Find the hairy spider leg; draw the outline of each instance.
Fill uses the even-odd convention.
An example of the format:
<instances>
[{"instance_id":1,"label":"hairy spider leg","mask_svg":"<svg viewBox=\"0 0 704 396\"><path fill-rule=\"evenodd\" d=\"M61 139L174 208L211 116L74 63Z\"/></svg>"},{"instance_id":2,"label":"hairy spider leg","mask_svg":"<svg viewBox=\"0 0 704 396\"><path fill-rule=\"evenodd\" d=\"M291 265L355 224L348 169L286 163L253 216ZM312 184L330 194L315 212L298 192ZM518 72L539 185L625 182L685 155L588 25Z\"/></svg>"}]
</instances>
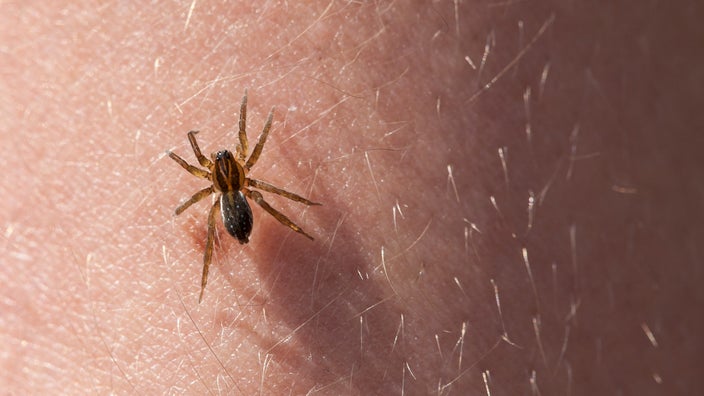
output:
<instances>
[{"instance_id":1,"label":"hairy spider leg","mask_svg":"<svg viewBox=\"0 0 704 396\"><path fill-rule=\"evenodd\" d=\"M289 192L265 182L255 179L247 178L246 183L248 186L279 195L291 200L309 205L322 205L319 203L313 202L296 194Z\"/></svg>"},{"instance_id":2,"label":"hairy spider leg","mask_svg":"<svg viewBox=\"0 0 704 396\"><path fill-rule=\"evenodd\" d=\"M287 217L269 205L264 199L262 195L258 191L254 191L244 188L243 189L246 195L246 196L253 200L259 205L267 212L275 218L282 224L299 233L311 240L315 239L309 235Z\"/></svg>"},{"instance_id":3,"label":"hairy spider leg","mask_svg":"<svg viewBox=\"0 0 704 396\"><path fill-rule=\"evenodd\" d=\"M169 157L179 164L183 168L193 175L200 178L211 180L211 176L210 172L201 169L196 167L189 164L183 159L175 153L169 151L168 153Z\"/></svg>"},{"instance_id":4,"label":"hairy spider leg","mask_svg":"<svg viewBox=\"0 0 704 396\"><path fill-rule=\"evenodd\" d=\"M211 176L210 172L198 168L189 164L176 154L172 152L168 152L170 158L176 162L190 173L198 177L210 180ZM176 215L178 215L194 204L213 193L214 191L212 184L211 186L203 189L197 192L188 200L177 207L175 211ZM196 155L200 154L199 150ZM194 138L192 142L196 142ZM191 136L189 132L189 138ZM197 144L193 147L197 147Z\"/></svg>"},{"instance_id":5,"label":"hairy spider leg","mask_svg":"<svg viewBox=\"0 0 704 396\"><path fill-rule=\"evenodd\" d=\"M183 212L187 209L192 205L200 201L214 192L213 186L211 186L203 189L197 192L188 200L184 202L176 208L175 213L177 216Z\"/></svg>"},{"instance_id":6,"label":"hairy spider leg","mask_svg":"<svg viewBox=\"0 0 704 396\"><path fill-rule=\"evenodd\" d=\"M201 165L202 166L212 170L213 163L205 156L201 152L197 143L195 136L199 131L189 131L187 135L192 148L196 157Z\"/></svg>"},{"instance_id":7,"label":"hairy spider leg","mask_svg":"<svg viewBox=\"0 0 704 396\"><path fill-rule=\"evenodd\" d=\"M274 108L272 108L268 116L266 123L255 147L251 155L244 166L245 170L249 171L250 168L254 166L258 159L261 153L269 133L272 124Z\"/></svg>"},{"instance_id":8,"label":"hairy spider leg","mask_svg":"<svg viewBox=\"0 0 704 396\"><path fill-rule=\"evenodd\" d=\"M204 261L202 274L201 287L199 298L199 304L201 303L207 282L209 269L211 263L213 250L216 217L219 211L219 203L215 202L211 208L208 219L208 228L206 246L204 254Z\"/></svg>"},{"instance_id":9,"label":"hairy spider leg","mask_svg":"<svg viewBox=\"0 0 704 396\"><path fill-rule=\"evenodd\" d=\"M248 141L246 133L246 118L247 96L247 90L246 90L240 107L239 126L239 139L240 143L237 149L238 160L242 163L245 162L248 150Z\"/></svg>"},{"instance_id":10,"label":"hairy spider leg","mask_svg":"<svg viewBox=\"0 0 704 396\"><path fill-rule=\"evenodd\" d=\"M194 194L189 200L183 203L176 208L176 215L179 215L189 208L195 203L199 202L199 201L213 193L213 186L210 186L203 189Z\"/></svg>"}]
</instances>

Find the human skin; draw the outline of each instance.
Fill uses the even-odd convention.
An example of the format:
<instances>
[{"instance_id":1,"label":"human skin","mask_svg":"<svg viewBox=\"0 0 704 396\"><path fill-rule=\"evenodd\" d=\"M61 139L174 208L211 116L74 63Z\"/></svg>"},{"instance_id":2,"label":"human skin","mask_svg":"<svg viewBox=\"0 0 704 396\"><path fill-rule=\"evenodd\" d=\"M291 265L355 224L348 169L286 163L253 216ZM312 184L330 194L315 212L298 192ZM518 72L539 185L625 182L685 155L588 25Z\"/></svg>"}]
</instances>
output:
<instances>
[{"instance_id":1,"label":"human skin","mask_svg":"<svg viewBox=\"0 0 704 396\"><path fill-rule=\"evenodd\" d=\"M0 384L5 394L89 393L146 394L480 394L701 394L702 274L702 163L692 135L701 131L702 76L695 39L702 36L701 5L624 4L596 7L588 2L468 2L422 3L271 2L259 7L248 2L139 5L113 3L96 9L93 4L3 5L0 20L2 142L0 200ZM249 245L239 245L220 225L204 302L197 304L210 199L174 217L174 208L208 183L188 174L164 154L169 149L196 165L185 132L196 128L203 153L235 148L238 107L245 89L249 92L248 131L252 147L271 107L275 106L274 125L262 156L250 175L324 204L312 208L265 193L265 198L315 238L312 242L282 226L252 202L255 224Z\"/></svg>"}]
</instances>

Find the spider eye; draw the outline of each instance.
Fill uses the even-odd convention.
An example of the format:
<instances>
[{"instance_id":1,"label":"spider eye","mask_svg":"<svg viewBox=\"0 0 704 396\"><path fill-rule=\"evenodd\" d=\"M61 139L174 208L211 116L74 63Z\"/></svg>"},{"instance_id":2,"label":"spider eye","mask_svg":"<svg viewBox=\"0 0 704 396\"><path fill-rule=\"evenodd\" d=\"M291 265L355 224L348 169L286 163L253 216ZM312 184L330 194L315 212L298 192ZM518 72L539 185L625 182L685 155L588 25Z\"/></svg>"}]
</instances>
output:
<instances>
[{"instance_id":1,"label":"spider eye","mask_svg":"<svg viewBox=\"0 0 704 396\"><path fill-rule=\"evenodd\" d=\"M223 150L218 152L217 152L215 156L215 159L219 161L220 160L228 160L233 159L233 156L231 152L227 150Z\"/></svg>"}]
</instances>

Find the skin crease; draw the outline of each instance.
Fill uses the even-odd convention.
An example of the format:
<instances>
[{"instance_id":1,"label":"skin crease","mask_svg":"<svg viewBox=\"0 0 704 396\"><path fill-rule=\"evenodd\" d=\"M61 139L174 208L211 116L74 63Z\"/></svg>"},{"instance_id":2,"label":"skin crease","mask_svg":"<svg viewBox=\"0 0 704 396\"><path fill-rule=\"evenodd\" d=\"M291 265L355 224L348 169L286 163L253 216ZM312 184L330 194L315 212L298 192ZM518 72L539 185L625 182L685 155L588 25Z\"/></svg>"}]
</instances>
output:
<instances>
[{"instance_id":1,"label":"skin crease","mask_svg":"<svg viewBox=\"0 0 704 396\"><path fill-rule=\"evenodd\" d=\"M692 135L702 130L701 67L696 65L696 37L703 37L701 5L656 3L594 7L588 2L501 3L460 2L408 3L270 2L263 6L201 2L152 6L55 3L38 7L4 3L0 18L2 142L0 200L0 382L4 393L185 394L473 394L701 394L702 274L702 201L702 163ZM209 202L198 203L176 218L173 209L207 183L188 174L163 153L171 149L195 165L185 132L196 129L203 154L235 147L238 107L245 88L249 89L248 128L251 150L272 106L276 106L273 128L261 158L249 175L324 204L310 208L263 192L265 199L316 238L313 242L283 227L252 202L255 224L249 245L240 245L218 224L218 239L203 304L197 305Z\"/></svg>"}]
</instances>

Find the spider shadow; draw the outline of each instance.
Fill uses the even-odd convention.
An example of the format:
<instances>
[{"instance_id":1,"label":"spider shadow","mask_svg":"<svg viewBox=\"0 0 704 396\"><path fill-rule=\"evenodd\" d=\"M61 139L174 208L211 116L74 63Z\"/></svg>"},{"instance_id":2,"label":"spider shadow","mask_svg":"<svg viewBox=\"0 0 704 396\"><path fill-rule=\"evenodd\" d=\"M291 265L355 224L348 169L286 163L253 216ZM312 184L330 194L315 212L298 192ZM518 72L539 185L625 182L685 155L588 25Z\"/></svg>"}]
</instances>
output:
<instances>
[{"instance_id":1,"label":"spider shadow","mask_svg":"<svg viewBox=\"0 0 704 396\"><path fill-rule=\"evenodd\" d=\"M288 329L288 334L277 333L276 338L262 335L255 335L264 355L271 355L274 362L286 368L284 372L306 373L306 379L317 386L345 393L375 394L380 393L398 393L401 381L401 370L389 370L390 367L402 367L404 359L399 353L392 353L392 344L400 322L391 317L400 315L393 307L395 303L393 295L381 289L374 279L379 277L368 277L379 263L369 261L372 256L363 252L357 233L340 220L340 213L329 209L345 206L326 199L325 206L309 208L308 215L317 217L320 224L338 224L336 231L313 242L273 221L262 225L263 210L255 210L255 222L259 219L258 238L272 242L261 242L253 254L265 289L263 298L252 297L252 303L264 305L268 322L284 324ZM305 221L298 219L299 224L305 228ZM234 288L237 280L231 279Z\"/></svg>"}]
</instances>

